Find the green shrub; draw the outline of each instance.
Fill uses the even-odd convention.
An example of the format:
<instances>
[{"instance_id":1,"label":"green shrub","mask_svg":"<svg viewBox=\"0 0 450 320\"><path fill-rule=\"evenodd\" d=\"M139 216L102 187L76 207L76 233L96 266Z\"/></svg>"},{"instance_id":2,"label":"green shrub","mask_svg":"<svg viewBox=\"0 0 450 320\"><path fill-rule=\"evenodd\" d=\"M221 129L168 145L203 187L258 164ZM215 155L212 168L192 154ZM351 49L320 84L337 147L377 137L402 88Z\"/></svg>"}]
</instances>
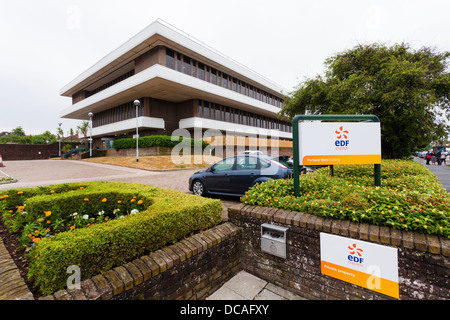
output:
<instances>
[{"instance_id":1,"label":"green shrub","mask_svg":"<svg viewBox=\"0 0 450 320\"><path fill-rule=\"evenodd\" d=\"M346 219L359 222L366 222L378 225L383 225L398 229L440 235L450 238L450 199L449 195L436 178L427 168L417 162L404 160L387 160L382 162L382 187L374 187L373 165L350 165L334 166L334 176L330 178L328 168L319 169L315 173L300 176L300 197L294 197L294 185L292 179L280 180L274 180L256 185L248 191L241 201L246 204L280 208L311 213L328 218Z\"/></svg>"},{"instance_id":2,"label":"green shrub","mask_svg":"<svg viewBox=\"0 0 450 320\"><path fill-rule=\"evenodd\" d=\"M136 214L127 215L123 218L55 234L48 237L42 237L29 252L30 268L28 276L32 278L43 294L50 294L65 287L67 278L67 268L72 265L80 267L83 279L87 279L101 272L123 264L131 260L188 236L197 231L207 229L221 222L222 207L220 201L191 195L176 191L137 184L112 182L94 182L82 184L69 184L65 186L52 186L41 190L37 188L7 191L0 194L0 201L4 224L14 225L17 232L17 224L22 221L22 228L29 226L30 233L35 225L24 224L39 218L46 211L59 206L56 215L65 219L88 202L83 199L88 198L94 212L105 208L102 199L106 198L112 202L132 200L134 195L138 199L143 199L144 209ZM25 208L17 210L11 206L21 203L19 199L24 200ZM25 209L26 214L22 215Z\"/></svg>"},{"instance_id":3,"label":"green shrub","mask_svg":"<svg viewBox=\"0 0 450 320\"><path fill-rule=\"evenodd\" d=\"M181 142L188 144L193 147L196 142L201 144L203 149L209 144L202 140L195 140L190 138L176 137L155 135L151 136L139 137L139 146L140 148L157 146L173 148L174 147ZM113 146L116 151L121 149L136 148L136 138L122 138L114 141Z\"/></svg>"}]
</instances>

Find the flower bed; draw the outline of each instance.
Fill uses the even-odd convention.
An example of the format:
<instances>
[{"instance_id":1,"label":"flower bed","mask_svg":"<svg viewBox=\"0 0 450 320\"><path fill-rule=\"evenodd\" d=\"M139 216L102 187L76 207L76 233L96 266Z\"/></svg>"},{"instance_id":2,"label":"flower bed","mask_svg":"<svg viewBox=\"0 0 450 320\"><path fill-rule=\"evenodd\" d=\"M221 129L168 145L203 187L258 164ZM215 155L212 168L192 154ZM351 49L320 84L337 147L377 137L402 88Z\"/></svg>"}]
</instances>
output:
<instances>
[{"instance_id":1,"label":"flower bed","mask_svg":"<svg viewBox=\"0 0 450 320\"><path fill-rule=\"evenodd\" d=\"M300 197L294 197L294 185L292 179L280 180L273 180L257 185L249 190L240 200L244 203L254 205L280 208L311 213L328 218L345 219L356 221L388 226L397 229L418 231L424 233L441 235L450 238L450 199L449 195L436 178L425 166L413 161L387 160L382 162L382 187L374 187L373 166L365 165L356 165L334 166L334 176L330 178L328 168L322 168L313 173L300 176Z\"/></svg>"},{"instance_id":2,"label":"flower bed","mask_svg":"<svg viewBox=\"0 0 450 320\"><path fill-rule=\"evenodd\" d=\"M65 287L67 278L67 268L72 265L79 266L83 279L87 279L101 272L123 264L133 259L174 242L199 230L207 229L221 222L221 201L198 197L175 191L137 184L110 182L94 182L82 184L68 184L0 192L0 209L2 220L11 232L19 233L21 243L27 248L30 268L28 276L33 278L35 283L43 294L48 294Z\"/></svg>"}]
</instances>

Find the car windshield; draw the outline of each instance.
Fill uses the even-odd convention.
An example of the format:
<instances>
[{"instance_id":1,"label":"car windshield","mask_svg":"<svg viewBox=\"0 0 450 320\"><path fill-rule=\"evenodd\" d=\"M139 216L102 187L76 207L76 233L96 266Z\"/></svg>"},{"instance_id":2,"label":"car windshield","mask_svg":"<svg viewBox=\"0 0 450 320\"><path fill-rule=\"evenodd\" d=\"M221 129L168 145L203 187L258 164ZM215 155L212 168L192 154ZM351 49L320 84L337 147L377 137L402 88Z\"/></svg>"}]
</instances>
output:
<instances>
[{"instance_id":1,"label":"car windshield","mask_svg":"<svg viewBox=\"0 0 450 320\"><path fill-rule=\"evenodd\" d=\"M289 157L281 157L273 159L273 160L277 161L282 164L291 169L294 167L293 162Z\"/></svg>"}]
</instances>

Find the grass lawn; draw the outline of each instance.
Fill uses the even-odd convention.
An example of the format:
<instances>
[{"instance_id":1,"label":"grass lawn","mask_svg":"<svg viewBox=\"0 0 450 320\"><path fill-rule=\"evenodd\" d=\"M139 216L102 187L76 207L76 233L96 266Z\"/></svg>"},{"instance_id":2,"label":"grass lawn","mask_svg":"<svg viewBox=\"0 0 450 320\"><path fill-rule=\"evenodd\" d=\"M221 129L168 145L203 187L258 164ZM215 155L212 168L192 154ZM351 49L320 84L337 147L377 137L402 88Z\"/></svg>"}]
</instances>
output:
<instances>
[{"instance_id":1,"label":"grass lawn","mask_svg":"<svg viewBox=\"0 0 450 320\"><path fill-rule=\"evenodd\" d=\"M136 162L136 156L108 157L99 157L82 160L85 161L109 164L149 170L165 170L189 168L204 168L208 167L221 159L213 156L211 165L209 156L203 157L202 164L194 163L194 155L188 156L181 156L174 159L176 161L172 161L172 156L139 156L139 162Z\"/></svg>"}]
</instances>

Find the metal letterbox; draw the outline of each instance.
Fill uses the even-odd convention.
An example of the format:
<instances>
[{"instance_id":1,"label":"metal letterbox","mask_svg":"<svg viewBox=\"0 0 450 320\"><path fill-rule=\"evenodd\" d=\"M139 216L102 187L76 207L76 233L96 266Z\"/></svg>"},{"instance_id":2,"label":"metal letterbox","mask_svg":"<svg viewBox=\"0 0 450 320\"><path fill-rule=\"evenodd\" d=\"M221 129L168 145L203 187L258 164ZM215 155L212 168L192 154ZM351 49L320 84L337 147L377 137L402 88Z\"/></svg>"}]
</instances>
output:
<instances>
[{"instance_id":1,"label":"metal letterbox","mask_svg":"<svg viewBox=\"0 0 450 320\"><path fill-rule=\"evenodd\" d=\"M283 227L265 223L261 225L261 250L270 254L286 259L287 251L287 232L288 228Z\"/></svg>"}]
</instances>

